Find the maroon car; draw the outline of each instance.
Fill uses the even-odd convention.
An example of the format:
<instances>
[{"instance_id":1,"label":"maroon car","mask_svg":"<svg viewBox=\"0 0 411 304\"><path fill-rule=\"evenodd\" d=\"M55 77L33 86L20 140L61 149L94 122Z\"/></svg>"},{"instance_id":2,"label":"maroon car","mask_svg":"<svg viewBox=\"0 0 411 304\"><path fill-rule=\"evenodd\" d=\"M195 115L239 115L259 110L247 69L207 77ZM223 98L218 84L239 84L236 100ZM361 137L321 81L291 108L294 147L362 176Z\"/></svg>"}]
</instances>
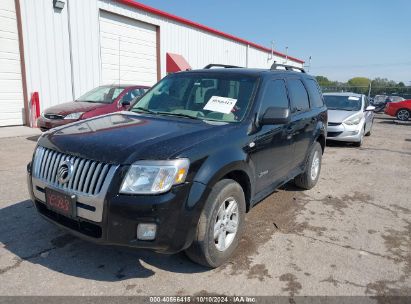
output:
<instances>
[{"instance_id":1,"label":"maroon car","mask_svg":"<svg viewBox=\"0 0 411 304\"><path fill-rule=\"evenodd\" d=\"M37 126L43 131L79 120L88 118L117 111L128 110L132 102L135 98L144 94L149 88L148 86L125 85L107 85L98 87L92 90L80 97L75 101L63 103L46 109L37 120Z\"/></svg>"}]
</instances>

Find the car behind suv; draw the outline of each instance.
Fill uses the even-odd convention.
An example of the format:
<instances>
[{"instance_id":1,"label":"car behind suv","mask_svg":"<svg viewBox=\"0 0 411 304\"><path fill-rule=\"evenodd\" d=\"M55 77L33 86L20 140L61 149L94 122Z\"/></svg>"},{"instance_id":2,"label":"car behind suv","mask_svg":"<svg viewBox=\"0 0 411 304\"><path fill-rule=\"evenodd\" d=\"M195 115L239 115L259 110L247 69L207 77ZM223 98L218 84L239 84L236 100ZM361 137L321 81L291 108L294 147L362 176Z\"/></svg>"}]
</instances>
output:
<instances>
[{"instance_id":1,"label":"car behind suv","mask_svg":"<svg viewBox=\"0 0 411 304\"><path fill-rule=\"evenodd\" d=\"M55 127L67 124L83 119L85 119L100 115L129 109L132 102L138 97L144 94L149 88L145 86L127 85L106 85L97 87L81 96L77 100L56 105L49 108L45 109L41 115L37 120L37 124L41 131L43 132Z\"/></svg>"},{"instance_id":2,"label":"car behind suv","mask_svg":"<svg viewBox=\"0 0 411 304\"><path fill-rule=\"evenodd\" d=\"M143 96L130 110L84 120L48 131L40 137L32 161L28 166L28 183L31 197L39 213L50 221L82 238L100 243L152 249L159 252L172 253L184 250L192 260L209 267L218 267L230 257L238 244L244 227L245 213L280 186L293 179L298 187L311 189L318 182L326 139L327 111L316 80L301 70L286 66L273 65L271 70L236 68L202 69L168 75Z\"/></svg>"},{"instance_id":3,"label":"car behind suv","mask_svg":"<svg viewBox=\"0 0 411 304\"><path fill-rule=\"evenodd\" d=\"M362 94L345 92L343 93L324 93L324 98L328 111L328 126L327 139L329 140L345 142L350 142L359 147L363 144L364 136L369 136L371 135L374 118L374 113L375 107L370 105L369 102L368 97Z\"/></svg>"}]
</instances>

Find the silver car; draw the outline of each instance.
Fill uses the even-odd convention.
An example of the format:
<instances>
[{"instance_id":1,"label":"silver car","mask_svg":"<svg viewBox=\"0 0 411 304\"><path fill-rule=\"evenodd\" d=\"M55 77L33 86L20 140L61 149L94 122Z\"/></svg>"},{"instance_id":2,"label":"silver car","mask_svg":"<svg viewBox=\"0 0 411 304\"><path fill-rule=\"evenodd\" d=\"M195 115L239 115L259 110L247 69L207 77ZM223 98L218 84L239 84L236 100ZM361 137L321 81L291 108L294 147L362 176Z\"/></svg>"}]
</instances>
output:
<instances>
[{"instance_id":1,"label":"silver car","mask_svg":"<svg viewBox=\"0 0 411 304\"><path fill-rule=\"evenodd\" d=\"M362 145L364 136L369 136L371 133L373 123L375 106L369 106L369 101L367 96L361 94L351 93L324 93L324 99L328 109L328 120L327 139L330 140L350 142L354 143L358 147Z\"/></svg>"}]
</instances>

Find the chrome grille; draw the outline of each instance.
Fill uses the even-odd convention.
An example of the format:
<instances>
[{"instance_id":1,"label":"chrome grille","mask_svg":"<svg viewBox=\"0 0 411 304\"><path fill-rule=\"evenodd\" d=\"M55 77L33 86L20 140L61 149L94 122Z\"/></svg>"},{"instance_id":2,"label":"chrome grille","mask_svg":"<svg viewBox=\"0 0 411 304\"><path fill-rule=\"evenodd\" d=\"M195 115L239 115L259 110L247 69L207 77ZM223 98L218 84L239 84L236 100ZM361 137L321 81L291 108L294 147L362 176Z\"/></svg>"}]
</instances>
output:
<instances>
[{"instance_id":1,"label":"chrome grille","mask_svg":"<svg viewBox=\"0 0 411 304\"><path fill-rule=\"evenodd\" d=\"M44 117L48 119L63 119L64 117L63 115L55 114L44 114Z\"/></svg>"},{"instance_id":2,"label":"chrome grille","mask_svg":"<svg viewBox=\"0 0 411 304\"><path fill-rule=\"evenodd\" d=\"M99 194L107 177L112 165L100 162L85 159L62 153L49 149L38 147L36 151L33 166L33 176L55 187L88 195L95 195ZM69 181L63 184L57 180L57 172L60 165L68 159L73 165L73 171L72 176Z\"/></svg>"}]
</instances>

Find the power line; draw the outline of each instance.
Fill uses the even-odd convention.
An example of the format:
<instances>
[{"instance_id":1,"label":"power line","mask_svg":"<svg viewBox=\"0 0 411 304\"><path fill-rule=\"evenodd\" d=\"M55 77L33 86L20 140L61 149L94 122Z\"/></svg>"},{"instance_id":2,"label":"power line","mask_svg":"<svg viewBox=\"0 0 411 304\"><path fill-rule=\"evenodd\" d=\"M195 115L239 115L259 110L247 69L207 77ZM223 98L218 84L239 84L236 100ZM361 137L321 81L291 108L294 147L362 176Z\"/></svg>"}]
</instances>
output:
<instances>
[{"instance_id":1,"label":"power line","mask_svg":"<svg viewBox=\"0 0 411 304\"><path fill-rule=\"evenodd\" d=\"M399 62L395 63L377 63L369 64L349 65L334 65L318 66L314 66L312 67L318 69L337 68L358 68L377 67L383 67L402 66L411 66L411 62Z\"/></svg>"}]
</instances>

